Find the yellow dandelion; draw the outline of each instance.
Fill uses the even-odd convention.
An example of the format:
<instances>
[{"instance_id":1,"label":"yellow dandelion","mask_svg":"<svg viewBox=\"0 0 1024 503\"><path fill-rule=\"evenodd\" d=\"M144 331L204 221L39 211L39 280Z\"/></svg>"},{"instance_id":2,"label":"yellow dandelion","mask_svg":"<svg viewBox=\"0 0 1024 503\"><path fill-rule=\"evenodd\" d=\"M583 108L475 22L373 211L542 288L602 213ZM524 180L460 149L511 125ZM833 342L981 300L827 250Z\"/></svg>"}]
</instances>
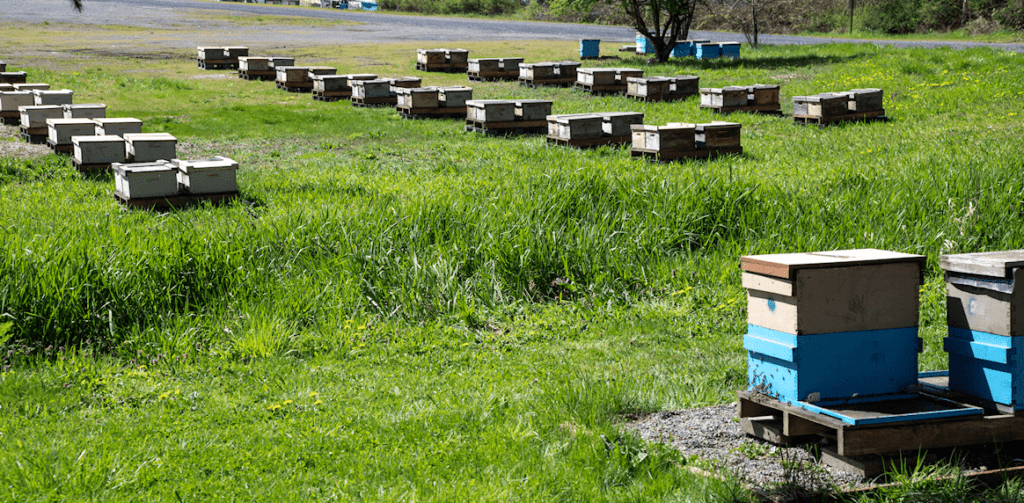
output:
<instances>
[{"instance_id":1,"label":"yellow dandelion","mask_svg":"<svg viewBox=\"0 0 1024 503\"><path fill-rule=\"evenodd\" d=\"M315 391L311 391L308 396L310 397L314 397L318 396L318 393Z\"/></svg>"},{"instance_id":2,"label":"yellow dandelion","mask_svg":"<svg viewBox=\"0 0 1024 503\"><path fill-rule=\"evenodd\" d=\"M323 403L322 400L316 400L313 405L319 405Z\"/></svg>"},{"instance_id":3,"label":"yellow dandelion","mask_svg":"<svg viewBox=\"0 0 1024 503\"><path fill-rule=\"evenodd\" d=\"M285 400L283 403L283 405L288 405L294 402L291 400Z\"/></svg>"}]
</instances>

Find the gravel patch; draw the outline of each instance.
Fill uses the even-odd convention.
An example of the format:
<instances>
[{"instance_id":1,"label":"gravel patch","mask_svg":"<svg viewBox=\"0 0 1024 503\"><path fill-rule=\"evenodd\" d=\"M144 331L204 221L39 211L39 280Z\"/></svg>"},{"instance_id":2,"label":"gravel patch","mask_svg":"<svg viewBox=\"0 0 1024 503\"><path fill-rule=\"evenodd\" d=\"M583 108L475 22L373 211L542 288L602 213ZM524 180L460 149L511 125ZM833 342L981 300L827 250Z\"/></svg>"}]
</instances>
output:
<instances>
[{"instance_id":1,"label":"gravel patch","mask_svg":"<svg viewBox=\"0 0 1024 503\"><path fill-rule=\"evenodd\" d=\"M0 126L0 157L27 158L43 156L50 152L49 148L43 144L30 144L22 140L19 127L4 126Z\"/></svg>"}]
</instances>

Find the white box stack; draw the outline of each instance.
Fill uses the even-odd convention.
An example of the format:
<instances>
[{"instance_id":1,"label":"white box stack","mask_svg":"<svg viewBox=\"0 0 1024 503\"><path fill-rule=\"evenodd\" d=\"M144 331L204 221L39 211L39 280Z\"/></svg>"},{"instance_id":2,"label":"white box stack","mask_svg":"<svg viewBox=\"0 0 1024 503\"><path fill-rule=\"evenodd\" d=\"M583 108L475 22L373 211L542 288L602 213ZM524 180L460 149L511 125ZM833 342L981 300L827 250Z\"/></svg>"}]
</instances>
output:
<instances>
[{"instance_id":1,"label":"white box stack","mask_svg":"<svg viewBox=\"0 0 1024 503\"><path fill-rule=\"evenodd\" d=\"M46 121L48 128L48 139L50 144L55 145L72 145L72 136L91 136L95 135L96 123L89 119L68 119L61 118L57 119L49 119Z\"/></svg>"},{"instance_id":2,"label":"white box stack","mask_svg":"<svg viewBox=\"0 0 1024 503\"><path fill-rule=\"evenodd\" d=\"M100 136L117 136L122 137L126 134L136 134L141 133L142 121L134 118L98 118L93 120L97 125L96 134Z\"/></svg>"},{"instance_id":3,"label":"white box stack","mask_svg":"<svg viewBox=\"0 0 1024 503\"><path fill-rule=\"evenodd\" d=\"M124 163L126 159L126 152L125 141L119 136L75 136L71 138L74 146L73 160L80 165L106 165L116 163Z\"/></svg>"},{"instance_id":4,"label":"white box stack","mask_svg":"<svg viewBox=\"0 0 1024 503\"><path fill-rule=\"evenodd\" d=\"M176 145L177 141L175 137L166 133L137 133L123 135L126 145L128 157L134 163L152 162L160 160L176 159Z\"/></svg>"},{"instance_id":5,"label":"white box stack","mask_svg":"<svg viewBox=\"0 0 1024 503\"><path fill-rule=\"evenodd\" d=\"M63 119L63 110L62 106L55 105L39 106L23 106L19 108L21 119L21 124L23 128L47 128L47 119Z\"/></svg>"},{"instance_id":6,"label":"white box stack","mask_svg":"<svg viewBox=\"0 0 1024 503\"><path fill-rule=\"evenodd\" d=\"M38 106L53 105L65 105L73 103L73 91L65 89L63 90L37 90L32 91L34 96L34 104Z\"/></svg>"},{"instance_id":7,"label":"white box stack","mask_svg":"<svg viewBox=\"0 0 1024 503\"><path fill-rule=\"evenodd\" d=\"M177 168L166 160L159 160L154 162L132 163L113 163L111 167L115 175L115 185L117 192L126 199L138 198L139 199L159 197L172 197L178 195Z\"/></svg>"},{"instance_id":8,"label":"white box stack","mask_svg":"<svg viewBox=\"0 0 1024 503\"><path fill-rule=\"evenodd\" d=\"M236 161L226 157L218 156L210 159L190 160L173 159L171 163L177 168L177 181L180 191L191 194L212 194L237 192L237 173L238 165Z\"/></svg>"},{"instance_id":9,"label":"white box stack","mask_svg":"<svg viewBox=\"0 0 1024 503\"><path fill-rule=\"evenodd\" d=\"M105 104L75 104L71 105L63 105L64 118L69 119L90 119L105 118L107 107Z\"/></svg>"}]
</instances>

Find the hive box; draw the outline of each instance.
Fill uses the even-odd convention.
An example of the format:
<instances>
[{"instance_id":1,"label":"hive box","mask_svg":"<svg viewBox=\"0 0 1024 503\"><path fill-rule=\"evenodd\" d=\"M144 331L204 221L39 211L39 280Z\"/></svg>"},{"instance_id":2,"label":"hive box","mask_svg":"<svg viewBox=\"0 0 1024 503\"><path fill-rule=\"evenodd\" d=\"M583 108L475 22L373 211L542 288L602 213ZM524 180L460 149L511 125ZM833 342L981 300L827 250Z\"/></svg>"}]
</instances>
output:
<instances>
[{"instance_id":1,"label":"hive box","mask_svg":"<svg viewBox=\"0 0 1024 503\"><path fill-rule=\"evenodd\" d=\"M543 63L525 64L519 64L520 72L520 78L533 79L550 79L555 77L555 63Z\"/></svg>"},{"instance_id":2,"label":"hive box","mask_svg":"<svg viewBox=\"0 0 1024 503\"><path fill-rule=\"evenodd\" d=\"M91 136L95 135L96 124L90 119L68 119L60 118L58 119L49 119L46 121L48 128L48 138L53 144L60 145L68 145L72 144L71 136Z\"/></svg>"},{"instance_id":3,"label":"hive box","mask_svg":"<svg viewBox=\"0 0 1024 503\"><path fill-rule=\"evenodd\" d=\"M397 102L397 106L401 107L416 108L437 108L439 105L439 89L431 87L426 88L396 88Z\"/></svg>"},{"instance_id":4,"label":"hive box","mask_svg":"<svg viewBox=\"0 0 1024 503\"><path fill-rule=\"evenodd\" d=\"M177 168L169 162L162 160L154 162L128 163L113 163L111 168L115 175L115 189L127 199L136 198L170 197L178 195Z\"/></svg>"},{"instance_id":5,"label":"hive box","mask_svg":"<svg viewBox=\"0 0 1024 503\"><path fill-rule=\"evenodd\" d=\"M422 87L422 79L415 77L399 77L395 78L382 79L389 82L390 87L389 91L391 95L395 95L397 89L402 88L418 88Z\"/></svg>"},{"instance_id":6,"label":"hive box","mask_svg":"<svg viewBox=\"0 0 1024 503\"><path fill-rule=\"evenodd\" d=\"M65 90L33 90L34 100L35 105L39 106L50 105L63 105L72 104L73 100L73 91L64 89Z\"/></svg>"},{"instance_id":7,"label":"hive box","mask_svg":"<svg viewBox=\"0 0 1024 503\"><path fill-rule=\"evenodd\" d=\"M181 191L193 194L210 194L232 192L237 192L237 175L238 163L229 158L218 156L210 159L196 160L186 160L174 159L170 162L177 167L177 182Z\"/></svg>"},{"instance_id":8,"label":"hive box","mask_svg":"<svg viewBox=\"0 0 1024 503\"><path fill-rule=\"evenodd\" d=\"M664 126L635 124L631 126L632 140L632 145L634 149L646 150L660 152L677 152L694 150L695 142L695 124L681 123L670 123Z\"/></svg>"},{"instance_id":9,"label":"hive box","mask_svg":"<svg viewBox=\"0 0 1024 503\"><path fill-rule=\"evenodd\" d=\"M124 163L126 159L126 152L125 141L119 136L101 136L73 136L72 141L74 148L73 159L80 164L101 164Z\"/></svg>"},{"instance_id":10,"label":"hive box","mask_svg":"<svg viewBox=\"0 0 1024 503\"><path fill-rule=\"evenodd\" d=\"M695 139L698 144L702 144L704 148L729 148L741 146L740 136L741 130L741 124L721 121L714 121L710 123L697 124Z\"/></svg>"},{"instance_id":11,"label":"hive box","mask_svg":"<svg viewBox=\"0 0 1024 503\"><path fill-rule=\"evenodd\" d=\"M98 118L93 120L97 125L96 134L100 136L116 136L123 137L124 134L134 134L141 133L142 121L134 118Z\"/></svg>"},{"instance_id":12,"label":"hive box","mask_svg":"<svg viewBox=\"0 0 1024 503\"><path fill-rule=\"evenodd\" d=\"M12 92L16 90L14 86L15 85L4 83L0 83L0 92Z\"/></svg>"},{"instance_id":13,"label":"hive box","mask_svg":"<svg viewBox=\"0 0 1024 503\"><path fill-rule=\"evenodd\" d=\"M128 156L134 163L140 163L171 159L176 158L176 138L170 134L164 133L136 133L134 134L124 134L123 137L126 143L126 148Z\"/></svg>"},{"instance_id":14,"label":"hive box","mask_svg":"<svg viewBox=\"0 0 1024 503\"><path fill-rule=\"evenodd\" d=\"M492 73L501 71L500 64L500 60L497 58L480 58L476 59L472 59L468 60L468 71L476 73Z\"/></svg>"},{"instance_id":15,"label":"hive box","mask_svg":"<svg viewBox=\"0 0 1024 503\"><path fill-rule=\"evenodd\" d=\"M278 66L276 69L276 81L290 87L294 87L297 85L310 83L309 72L309 67L289 66Z\"/></svg>"},{"instance_id":16,"label":"hive box","mask_svg":"<svg viewBox=\"0 0 1024 503\"><path fill-rule=\"evenodd\" d=\"M616 79L616 70L611 68L579 68L577 71L577 82L585 85L598 86L608 86L615 85Z\"/></svg>"},{"instance_id":17,"label":"hive box","mask_svg":"<svg viewBox=\"0 0 1024 503\"><path fill-rule=\"evenodd\" d=\"M439 91L439 106L447 108L466 107L466 102L472 99L472 95L473 89L465 87L442 87Z\"/></svg>"},{"instance_id":18,"label":"hive box","mask_svg":"<svg viewBox=\"0 0 1024 503\"><path fill-rule=\"evenodd\" d=\"M524 62L524 58L499 58L500 65L500 69L505 72L515 72L519 70L519 65Z\"/></svg>"},{"instance_id":19,"label":"hive box","mask_svg":"<svg viewBox=\"0 0 1024 503\"><path fill-rule=\"evenodd\" d=\"M732 86L721 88L700 88L701 106L720 107L725 107L746 106L748 102L747 91L746 87Z\"/></svg>"},{"instance_id":20,"label":"hive box","mask_svg":"<svg viewBox=\"0 0 1024 503\"><path fill-rule=\"evenodd\" d=\"M616 68L616 84L619 85L626 86L627 84L628 78L639 78L643 77L643 70L628 68Z\"/></svg>"},{"instance_id":21,"label":"hive box","mask_svg":"<svg viewBox=\"0 0 1024 503\"><path fill-rule=\"evenodd\" d=\"M600 40L596 39L580 39L580 58L598 58L600 55Z\"/></svg>"},{"instance_id":22,"label":"hive box","mask_svg":"<svg viewBox=\"0 0 1024 503\"><path fill-rule=\"evenodd\" d=\"M719 44L720 52L720 56L723 57L738 58L740 55L740 42L723 42Z\"/></svg>"},{"instance_id":23,"label":"hive box","mask_svg":"<svg viewBox=\"0 0 1024 503\"><path fill-rule=\"evenodd\" d=\"M308 68L308 76L309 80L313 80L314 76L333 75L337 75L337 69L333 67L321 66L312 66Z\"/></svg>"},{"instance_id":24,"label":"hive box","mask_svg":"<svg viewBox=\"0 0 1024 503\"><path fill-rule=\"evenodd\" d=\"M669 78L671 83L670 92L673 94L685 94L690 95L699 93L699 77L687 75L688 76L677 76Z\"/></svg>"},{"instance_id":25,"label":"hive box","mask_svg":"<svg viewBox=\"0 0 1024 503\"><path fill-rule=\"evenodd\" d=\"M6 72L7 64L5 61L0 61L0 72Z\"/></svg>"},{"instance_id":26,"label":"hive box","mask_svg":"<svg viewBox=\"0 0 1024 503\"><path fill-rule=\"evenodd\" d=\"M511 100L470 100L466 102L467 110L467 119L474 120L480 122L507 122L515 120L515 112L516 102Z\"/></svg>"},{"instance_id":27,"label":"hive box","mask_svg":"<svg viewBox=\"0 0 1024 503\"><path fill-rule=\"evenodd\" d=\"M460 49L445 49L445 62L451 65L458 66L468 66L468 50Z\"/></svg>"},{"instance_id":28,"label":"hive box","mask_svg":"<svg viewBox=\"0 0 1024 503\"><path fill-rule=\"evenodd\" d=\"M578 77L578 71L581 63L568 61L562 61L554 64L553 68L557 77L563 79L569 79L576 80Z\"/></svg>"},{"instance_id":29,"label":"hive box","mask_svg":"<svg viewBox=\"0 0 1024 503\"><path fill-rule=\"evenodd\" d=\"M19 91L49 90L50 90L50 85L45 83L26 83L22 84L13 84L14 90Z\"/></svg>"},{"instance_id":30,"label":"hive box","mask_svg":"<svg viewBox=\"0 0 1024 503\"><path fill-rule=\"evenodd\" d=\"M917 383L918 323L918 290L922 280L923 256L869 249L749 256L741 257L742 281L748 293L748 333L744 338L744 346L748 351L748 382L753 390L786 402L843 399L901 393Z\"/></svg>"},{"instance_id":31,"label":"hive box","mask_svg":"<svg viewBox=\"0 0 1024 503\"><path fill-rule=\"evenodd\" d=\"M391 83L387 80L379 79L377 80L370 80L350 81L352 89L352 96L359 98L385 98L390 96L391 90Z\"/></svg>"},{"instance_id":32,"label":"hive box","mask_svg":"<svg viewBox=\"0 0 1024 503\"><path fill-rule=\"evenodd\" d=\"M846 114L848 111L848 103L849 99L846 95L837 93L823 93L806 97L807 107L807 115L814 117L828 117Z\"/></svg>"},{"instance_id":33,"label":"hive box","mask_svg":"<svg viewBox=\"0 0 1024 503\"><path fill-rule=\"evenodd\" d=\"M63 107L55 105L49 105L47 106L23 106L19 108L21 119L21 126L28 128L42 128L47 127L47 119L63 119Z\"/></svg>"},{"instance_id":34,"label":"hive box","mask_svg":"<svg viewBox=\"0 0 1024 503\"><path fill-rule=\"evenodd\" d=\"M351 89L348 85L348 80L347 76L341 75L311 75L314 92L336 92L347 91Z\"/></svg>"},{"instance_id":35,"label":"hive box","mask_svg":"<svg viewBox=\"0 0 1024 503\"><path fill-rule=\"evenodd\" d=\"M7 112L13 112L18 111L20 107L34 106L34 97L30 91L4 91L0 93L0 111Z\"/></svg>"},{"instance_id":36,"label":"hive box","mask_svg":"<svg viewBox=\"0 0 1024 503\"><path fill-rule=\"evenodd\" d=\"M695 56L699 59L713 59L719 57L721 49L719 45L715 43L698 43L696 45Z\"/></svg>"},{"instance_id":37,"label":"hive box","mask_svg":"<svg viewBox=\"0 0 1024 503\"><path fill-rule=\"evenodd\" d=\"M79 104L75 105L63 105L64 118L69 119L90 119L105 118L107 106L104 104Z\"/></svg>"},{"instance_id":38,"label":"hive box","mask_svg":"<svg viewBox=\"0 0 1024 503\"><path fill-rule=\"evenodd\" d=\"M428 65L440 65L445 63L445 51L442 49L417 49L417 63Z\"/></svg>"},{"instance_id":39,"label":"hive box","mask_svg":"<svg viewBox=\"0 0 1024 503\"><path fill-rule=\"evenodd\" d=\"M671 79L664 77L653 77L647 78L629 77L627 80L627 91L629 95L644 97L660 97L669 94L671 85Z\"/></svg>"},{"instance_id":40,"label":"hive box","mask_svg":"<svg viewBox=\"0 0 1024 503\"><path fill-rule=\"evenodd\" d=\"M228 59L227 50L223 47L197 47L198 59L203 60L221 60Z\"/></svg>"},{"instance_id":41,"label":"hive box","mask_svg":"<svg viewBox=\"0 0 1024 503\"><path fill-rule=\"evenodd\" d=\"M844 93L849 97L848 106L848 111L863 112L869 112L883 109L883 91L880 89L855 89Z\"/></svg>"},{"instance_id":42,"label":"hive box","mask_svg":"<svg viewBox=\"0 0 1024 503\"><path fill-rule=\"evenodd\" d=\"M603 117L599 115L577 114L571 115L554 115L548 117L549 125L549 134L552 134L551 122L554 118L555 127L553 136L564 139L571 140L598 138L602 137L602 125L604 121Z\"/></svg>"},{"instance_id":43,"label":"hive box","mask_svg":"<svg viewBox=\"0 0 1024 503\"><path fill-rule=\"evenodd\" d=\"M0 83L16 84L23 83L27 83L27 73L23 71L18 72L0 72Z\"/></svg>"},{"instance_id":44,"label":"hive box","mask_svg":"<svg viewBox=\"0 0 1024 503\"><path fill-rule=\"evenodd\" d=\"M948 336L944 339L944 347L949 356L949 385L950 389L1009 406L1016 410L1024 410L1024 356L1019 355L1024 349L1024 250L1003 251L952 255L941 255L939 264L946 272Z\"/></svg>"},{"instance_id":45,"label":"hive box","mask_svg":"<svg viewBox=\"0 0 1024 503\"><path fill-rule=\"evenodd\" d=\"M600 114L602 118L602 131L605 135L618 137L621 136L627 136L631 134L631 126L635 124L643 124L644 113L634 112L605 112Z\"/></svg>"},{"instance_id":46,"label":"hive box","mask_svg":"<svg viewBox=\"0 0 1024 503\"><path fill-rule=\"evenodd\" d=\"M270 59L265 57L254 57L244 56L239 58L239 70L246 71L270 71Z\"/></svg>"},{"instance_id":47,"label":"hive box","mask_svg":"<svg viewBox=\"0 0 1024 503\"><path fill-rule=\"evenodd\" d=\"M268 57L269 63L269 68L275 70L279 67L290 66L294 66L295 62L295 58L285 57Z\"/></svg>"},{"instance_id":48,"label":"hive box","mask_svg":"<svg viewBox=\"0 0 1024 503\"><path fill-rule=\"evenodd\" d=\"M514 113L515 120L524 121L534 121L545 120L547 116L551 114L551 109L554 102L547 100L516 100Z\"/></svg>"},{"instance_id":49,"label":"hive box","mask_svg":"<svg viewBox=\"0 0 1024 503\"><path fill-rule=\"evenodd\" d=\"M779 104L779 85L770 85L756 84L747 88L747 95L748 103L752 105L775 105Z\"/></svg>"},{"instance_id":50,"label":"hive box","mask_svg":"<svg viewBox=\"0 0 1024 503\"><path fill-rule=\"evenodd\" d=\"M794 116L808 116L808 106L809 104L807 96L793 96L792 99L794 107Z\"/></svg>"},{"instance_id":51,"label":"hive box","mask_svg":"<svg viewBox=\"0 0 1024 503\"><path fill-rule=\"evenodd\" d=\"M225 47L224 49L227 55L227 59L237 59L241 57L247 57L249 54L249 48L240 46L234 46L232 47Z\"/></svg>"}]
</instances>

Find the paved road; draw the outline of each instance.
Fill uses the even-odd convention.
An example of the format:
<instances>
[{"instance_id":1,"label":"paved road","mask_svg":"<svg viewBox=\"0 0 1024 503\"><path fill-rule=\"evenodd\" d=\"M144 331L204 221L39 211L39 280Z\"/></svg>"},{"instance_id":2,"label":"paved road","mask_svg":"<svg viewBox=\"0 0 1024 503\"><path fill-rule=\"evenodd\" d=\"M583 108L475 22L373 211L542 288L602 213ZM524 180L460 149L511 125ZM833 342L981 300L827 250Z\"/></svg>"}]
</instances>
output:
<instances>
[{"instance_id":1,"label":"paved road","mask_svg":"<svg viewBox=\"0 0 1024 503\"><path fill-rule=\"evenodd\" d=\"M224 13L280 14L356 22L360 25L317 30L299 28L273 31L258 29L269 42L285 43L299 31L316 32L315 41L321 43L348 43L426 41L547 40L572 40L587 38L626 43L635 37L631 28L561 23L531 22L395 15L327 9L295 8L256 4L191 0L85 0L85 12L79 13L71 9L69 0L1 0L0 21L56 22L99 24L121 24L156 28L174 26L204 27L198 17L188 15L190 10L224 11ZM874 43L902 47L949 47L958 48L988 46L1024 53L1024 44L991 44L967 42L870 41ZM766 35L761 38L764 44L806 44L866 42L852 39ZM703 38L715 41L743 40L742 35L731 33L693 31L690 38ZM217 24L212 24L209 40L188 40L191 46L194 42L213 43ZM299 39L309 43L309 35L302 35Z\"/></svg>"}]
</instances>

